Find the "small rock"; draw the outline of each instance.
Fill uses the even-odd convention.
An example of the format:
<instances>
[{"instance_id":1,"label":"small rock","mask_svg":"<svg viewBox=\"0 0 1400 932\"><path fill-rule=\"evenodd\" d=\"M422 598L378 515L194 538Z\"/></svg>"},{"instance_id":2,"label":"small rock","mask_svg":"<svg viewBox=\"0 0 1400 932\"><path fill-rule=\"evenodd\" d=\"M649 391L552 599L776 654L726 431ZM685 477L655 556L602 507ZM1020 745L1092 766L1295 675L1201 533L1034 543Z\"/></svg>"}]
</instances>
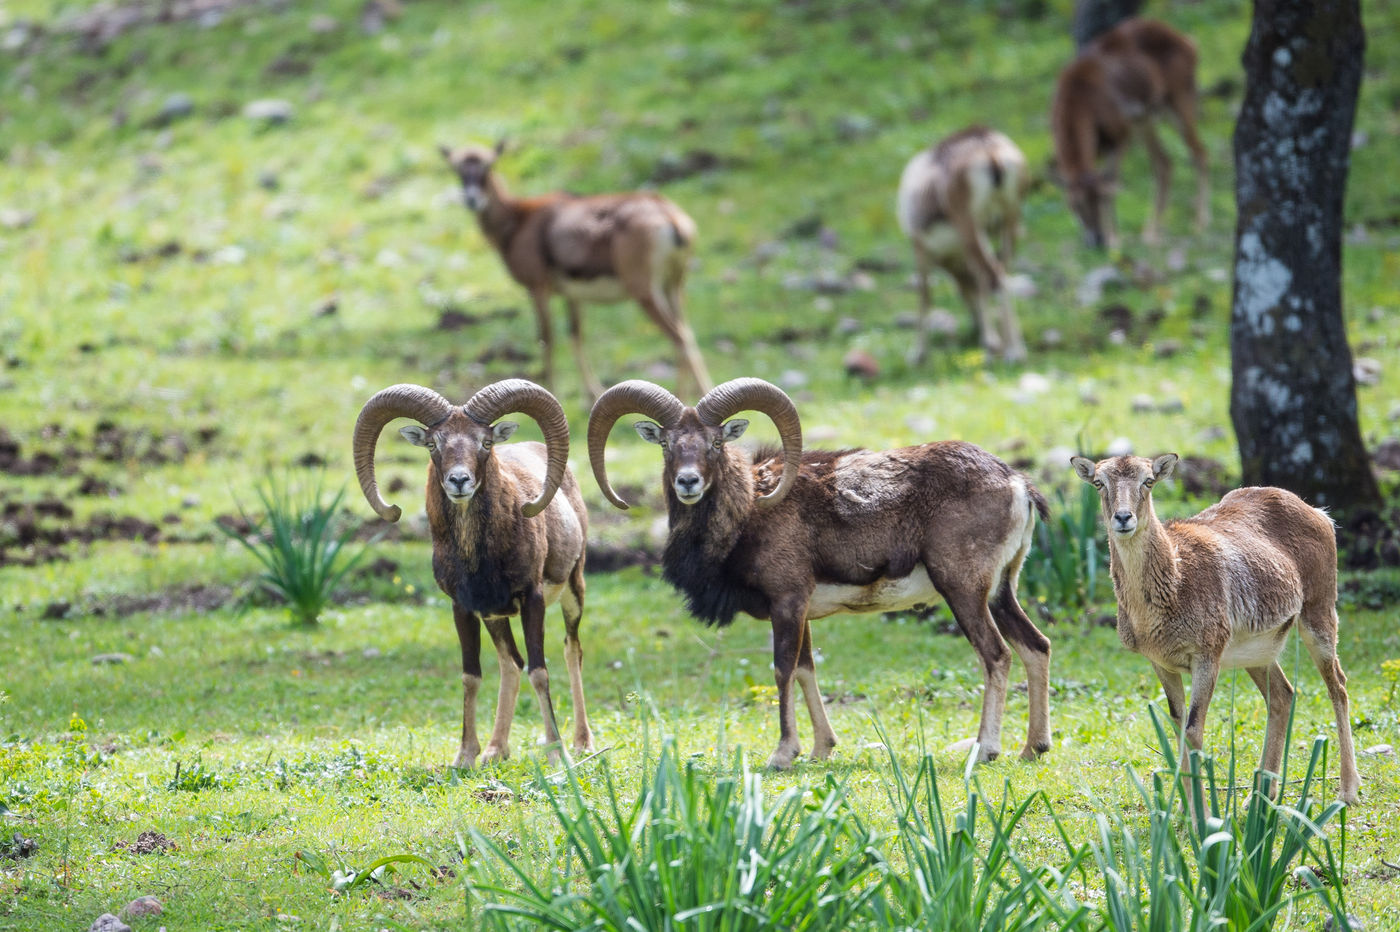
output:
<instances>
[{"instance_id":1,"label":"small rock","mask_svg":"<svg viewBox=\"0 0 1400 932\"><path fill-rule=\"evenodd\" d=\"M808 375L804 372L794 369L790 369L782 372L777 379L777 384L786 390L791 390L805 387L809 381Z\"/></svg>"},{"instance_id":2,"label":"small rock","mask_svg":"<svg viewBox=\"0 0 1400 932\"><path fill-rule=\"evenodd\" d=\"M181 507L187 509L196 507L200 505L201 501L200 496L193 494L185 495L181 502Z\"/></svg>"},{"instance_id":3,"label":"small rock","mask_svg":"<svg viewBox=\"0 0 1400 932\"><path fill-rule=\"evenodd\" d=\"M840 242L840 238L836 231L829 227L823 226L819 232L818 237L818 241L821 246L827 249L834 250L839 248Z\"/></svg>"},{"instance_id":4,"label":"small rock","mask_svg":"<svg viewBox=\"0 0 1400 932\"><path fill-rule=\"evenodd\" d=\"M1225 438L1228 434L1224 428L1218 425L1212 425L1202 430L1197 436L1201 442L1211 442Z\"/></svg>"},{"instance_id":5,"label":"small rock","mask_svg":"<svg viewBox=\"0 0 1400 932\"><path fill-rule=\"evenodd\" d=\"M1156 406L1156 401L1152 396L1144 394L1137 394L1132 397L1131 402L1131 410L1135 413L1146 413L1155 410Z\"/></svg>"},{"instance_id":6,"label":"small rock","mask_svg":"<svg viewBox=\"0 0 1400 932\"><path fill-rule=\"evenodd\" d=\"M1368 386L1377 384L1381 380L1382 368L1380 361L1372 357L1358 357L1353 360L1353 372L1355 380L1359 384Z\"/></svg>"},{"instance_id":7,"label":"small rock","mask_svg":"<svg viewBox=\"0 0 1400 932\"><path fill-rule=\"evenodd\" d=\"M852 140L867 136L874 132L877 127L875 120L865 114L857 113L839 115L834 122L834 129L839 138L845 140Z\"/></svg>"},{"instance_id":8,"label":"small rock","mask_svg":"<svg viewBox=\"0 0 1400 932\"><path fill-rule=\"evenodd\" d=\"M1389 756L1394 754L1394 750L1392 745L1387 743L1382 743L1367 748L1362 751L1363 754L1371 756Z\"/></svg>"},{"instance_id":9,"label":"small rock","mask_svg":"<svg viewBox=\"0 0 1400 932\"><path fill-rule=\"evenodd\" d=\"M294 114L294 107L290 102L281 99L269 98L249 102L243 109L243 116L250 120L271 125L281 124L290 120Z\"/></svg>"},{"instance_id":10,"label":"small rock","mask_svg":"<svg viewBox=\"0 0 1400 932\"><path fill-rule=\"evenodd\" d=\"M16 230L25 228L32 224L36 218L36 214L32 211L26 211L3 207L0 211L0 226L7 229Z\"/></svg>"},{"instance_id":11,"label":"small rock","mask_svg":"<svg viewBox=\"0 0 1400 932\"><path fill-rule=\"evenodd\" d=\"M126 905L121 911L120 915L122 919L132 919L147 916L163 914L163 906L156 897L148 895L137 898Z\"/></svg>"},{"instance_id":12,"label":"small rock","mask_svg":"<svg viewBox=\"0 0 1400 932\"><path fill-rule=\"evenodd\" d=\"M842 317L837 323L835 329L839 335L848 336L861 332L862 326L860 321L851 317Z\"/></svg>"},{"instance_id":13,"label":"small rock","mask_svg":"<svg viewBox=\"0 0 1400 932\"><path fill-rule=\"evenodd\" d=\"M1035 372L1024 372L1018 380L1018 387L1020 391L1028 395L1034 396L1043 394L1051 389L1051 381L1043 375Z\"/></svg>"},{"instance_id":14,"label":"small rock","mask_svg":"<svg viewBox=\"0 0 1400 932\"><path fill-rule=\"evenodd\" d=\"M1218 283L1222 283L1230 280L1230 274L1229 270L1219 267L1207 269L1205 274L1207 279L1212 282Z\"/></svg>"},{"instance_id":15,"label":"small rock","mask_svg":"<svg viewBox=\"0 0 1400 932\"><path fill-rule=\"evenodd\" d=\"M155 119L157 124L163 126L192 115L195 109L195 104L193 99L188 93L177 92L169 95L165 100Z\"/></svg>"},{"instance_id":16,"label":"small rock","mask_svg":"<svg viewBox=\"0 0 1400 932\"><path fill-rule=\"evenodd\" d=\"M869 381L878 377L880 373L880 367L878 362L872 354L865 350L857 348L846 353L843 359L843 365L848 375Z\"/></svg>"},{"instance_id":17,"label":"small rock","mask_svg":"<svg viewBox=\"0 0 1400 932\"><path fill-rule=\"evenodd\" d=\"M1178 397L1169 397L1159 402L1156 409L1162 413L1167 413L1171 414L1183 412L1185 407L1182 399Z\"/></svg>"},{"instance_id":18,"label":"small rock","mask_svg":"<svg viewBox=\"0 0 1400 932\"><path fill-rule=\"evenodd\" d=\"M314 34L326 34L334 31L339 28L339 23L335 18L325 14L319 14L312 17L308 24L309 30Z\"/></svg>"},{"instance_id":19,"label":"small rock","mask_svg":"<svg viewBox=\"0 0 1400 932\"><path fill-rule=\"evenodd\" d=\"M115 915L105 912L90 925L88 932L131 932L131 928Z\"/></svg>"},{"instance_id":20,"label":"small rock","mask_svg":"<svg viewBox=\"0 0 1400 932\"><path fill-rule=\"evenodd\" d=\"M1352 932L1361 932L1365 928L1362 922L1354 915L1349 914L1345 919L1346 929ZM1325 932L1334 932L1336 925L1334 918L1329 916L1326 920L1323 927Z\"/></svg>"},{"instance_id":21,"label":"small rock","mask_svg":"<svg viewBox=\"0 0 1400 932\"><path fill-rule=\"evenodd\" d=\"M280 187L280 180L278 175L274 172L267 169L258 171L257 180L258 185L265 190L270 191L277 191Z\"/></svg>"},{"instance_id":22,"label":"small rock","mask_svg":"<svg viewBox=\"0 0 1400 932\"><path fill-rule=\"evenodd\" d=\"M1377 306L1371 308L1367 313L1367 320L1371 323L1379 323L1385 318L1385 310L1381 307Z\"/></svg>"},{"instance_id":23,"label":"small rock","mask_svg":"<svg viewBox=\"0 0 1400 932\"><path fill-rule=\"evenodd\" d=\"M130 662L133 658L129 654L117 652L94 655L91 659L92 665L111 665L124 664Z\"/></svg>"},{"instance_id":24,"label":"small rock","mask_svg":"<svg viewBox=\"0 0 1400 932\"><path fill-rule=\"evenodd\" d=\"M1121 285L1123 281L1122 275L1117 268L1111 265L1103 265L1095 268L1086 273L1077 290L1077 298L1082 306L1088 306L1098 303L1109 285Z\"/></svg>"},{"instance_id":25,"label":"small rock","mask_svg":"<svg viewBox=\"0 0 1400 932\"><path fill-rule=\"evenodd\" d=\"M1047 467L1055 471L1070 468L1070 460L1075 455L1075 450L1064 446L1057 446L1051 448L1044 453L1044 461Z\"/></svg>"},{"instance_id":26,"label":"small rock","mask_svg":"<svg viewBox=\"0 0 1400 932\"><path fill-rule=\"evenodd\" d=\"M1173 339L1167 339L1156 343L1154 350L1155 355L1159 358L1170 358L1178 354L1182 348L1181 341Z\"/></svg>"},{"instance_id":27,"label":"small rock","mask_svg":"<svg viewBox=\"0 0 1400 932\"><path fill-rule=\"evenodd\" d=\"M927 331L931 334L946 337L954 336L958 332L959 318L944 308L935 308L930 313L926 322Z\"/></svg>"},{"instance_id":28,"label":"small rock","mask_svg":"<svg viewBox=\"0 0 1400 932\"><path fill-rule=\"evenodd\" d=\"M1186 251L1180 247L1175 247L1169 251L1166 260L1167 269L1173 272L1182 272L1187 266Z\"/></svg>"},{"instance_id":29,"label":"small rock","mask_svg":"<svg viewBox=\"0 0 1400 932\"><path fill-rule=\"evenodd\" d=\"M1108 445L1106 452L1109 457L1127 456L1133 454L1133 444L1128 438L1119 437L1112 440Z\"/></svg>"},{"instance_id":30,"label":"small rock","mask_svg":"<svg viewBox=\"0 0 1400 932\"><path fill-rule=\"evenodd\" d=\"M1011 297L1019 299L1027 299L1035 297L1038 293L1038 289L1031 277L1023 273L1019 273L1005 277L1004 286L1007 292Z\"/></svg>"},{"instance_id":31,"label":"small rock","mask_svg":"<svg viewBox=\"0 0 1400 932\"><path fill-rule=\"evenodd\" d=\"M904 329L913 330L918 328L920 324L920 319L918 313L911 311L905 311L896 315L893 321L894 325L900 329Z\"/></svg>"},{"instance_id":32,"label":"small rock","mask_svg":"<svg viewBox=\"0 0 1400 932\"><path fill-rule=\"evenodd\" d=\"M1396 421L1400 421L1400 402L1396 402L1390 409L1387 414L1387 419L1392 422Z\"/></svg>"},{"instance_id":33,"label":"small rock","mask_svg":"<svg viewBox=\"0 0 1400 932\"><path fill-rule=\"evenodd\" d=\"M210 257L211 261L224 265L242 265L246 259L247 255L245 248L235 244L230 244L214 251Z\"/></svg>"},{"instance_id":34,"label":"small rock","mask_svg":"<svg viewBox=\"0 0 1400 932\"><path fill-rule=\"evenodd\" d=\"M1353 150L1363 148L1369 141L1369 134L1364 130L1355 130L1352 134L1350 142Z\"/></svg>"},{"instance_id":35,"label":"small rock","mask_svg":"<svg viewBox=\"0 0 1400 932\"><path fill-rule=\"evenodd\" d=\"M362 652L362 657L365 659L379 659L382 655L382 651L376 647L367 647Z\"/></svg>"},{"instance_id":36,"label":"small rock","mask_svg":"<svg viewBox=\"0 0 1400 932\"><path fill-rule=\"evenodd\" d=\"M1111 344L1117 346L1122 346L1126 344L1127 340L1127 332L1121 329L1114 329L1109 332L1108 339Z\"/></svg>"},{"instance_id":37,"label":"small rock","mask_svg":"<svg viewBox=\"0 0 1400 932\"><path fill-rule=\"evenodd\" d=\"M1040 341L1043 347L1050 349L1060 346L1063 342L1063 336L1061 330L1054 328L1048 328L1041 333Z\"/></svg>"},{"instance_id":38,"label":"small rock","mask_svg":"<svg viewBox=\"0 0 1400 932\"><path fill-rule=\"evenodd\" d=\"M905 418L905 425L915 436L924 437L931 437L936 429L936 423L933 418L919 415L911 415Z\"/></svg>"},{"instance_id":39,"label":"small rock","mask_svg":"<svg viewBox=\"0 0 1400 932\"><path fill-rule=\"evenodd\" d=\"M960 740L944 747L944 753L955 754L961 756L965 756L971 753L973 749L978 743L976 738L974 737Z\"/></svg>"},{"instance_id":40,"label":"small rock","mask_svg":"<svg viewBox=\"0 0 1400 932\"><path fill-rule=\"evenodd\" d=\"M854 289L867 292L876 290L877 284L873 276L867 272L858 270L849 275L849 281Z\"/></svg>"},{"instance_id":41,"label":"small rock","mask_svg":"<svg viewBox=\"0 0 1400 932\"><path fill-rule=\"evenodd\" d=\"M1376 465L1384 469L1394 471L1400 471L1400 439L1391 438L1379 444L1372 454L1372 458Z\"/></svg>"}]
</instances>

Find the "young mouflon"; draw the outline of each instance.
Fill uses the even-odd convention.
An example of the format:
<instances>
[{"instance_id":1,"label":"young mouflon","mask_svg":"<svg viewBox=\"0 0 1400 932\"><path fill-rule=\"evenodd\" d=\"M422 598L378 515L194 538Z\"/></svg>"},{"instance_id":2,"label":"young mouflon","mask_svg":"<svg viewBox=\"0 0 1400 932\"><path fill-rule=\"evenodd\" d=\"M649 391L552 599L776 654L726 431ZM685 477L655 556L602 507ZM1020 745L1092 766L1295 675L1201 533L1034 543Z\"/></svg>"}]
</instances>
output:
<instances>
[{"instance_id":1,"label":"young mouflon","mask_svg":"<svg viewBox=\"0 0 1400 932\"><path fill-rule=\"evenodd\" d=\"M1287 490L1268 487L1238 488L1196 516L1162 523L1153 512L1152 485L1172 475L1179 458L1170 453L1151 459L1126 455L1096 462L1078 455L1070 461L1077 475L1098 489L1109 540L1111 573L1118 604L1117 630L1124 646L1148 658L1164 689L1172 717L1182 735L1182 748L1201 749L1206 715L1221 668L1244 668L1266 699L1268 715L1261 770L1279 774L1294 691L1277 659L1294 624L1325 683L1337 719L1341 801L1356 803L1360 788L1349 721L1346 679L1338 659L1337 566L1335 531L1331 518ZM1190 674L1193 685L1183 727L1183 673Z\"/></svg>"}]
</instances>

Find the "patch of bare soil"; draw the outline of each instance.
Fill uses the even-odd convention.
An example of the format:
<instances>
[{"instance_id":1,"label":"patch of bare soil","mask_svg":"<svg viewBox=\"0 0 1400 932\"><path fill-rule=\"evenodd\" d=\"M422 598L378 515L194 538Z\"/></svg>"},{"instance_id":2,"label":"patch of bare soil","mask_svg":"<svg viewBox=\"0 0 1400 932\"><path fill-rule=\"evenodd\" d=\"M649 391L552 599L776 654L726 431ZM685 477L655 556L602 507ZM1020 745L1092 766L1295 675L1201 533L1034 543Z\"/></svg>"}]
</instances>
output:
<instances>
[{"instance_id":1,"label":"patch of bare soil","mask_svg":"<svg viewBox=\"0 0 1400 932\"><path fill-rule=\"evenodd\" d=\"M172 615L211 611L228 604L234 597L234 590L225 586L203 584L185 585L144 595L125 594L108 597L92 607L90 613L97 616L126 617L134 614L150 612L165 615Z\"/></svg>"},{"instance_id":2,"label":"patch of bare soil","mask_svg":"<svg viewBox=\"0 0 1400 932\"><path fill-rule=\"evenodd\" d=\"M112 846L114 851L122 851L135 854L161 854L178 850L178 844L168 838L158 831L152 830L147 830L140 833L136 840L131 842L117 841Z\"/></svg>"},{"instance_id":3,"label":"patch of bare soil","mask_svg":"<svg viewBox=\"0 0 1400 932\"><path fill-rule=\"evenodd\" d=\"M71 522L74 514L70 507L57 498L47 497L33 502L8 501L0 510L0 566L13 565L33 566L68 559L63 548L72 543L90 543L101 540L140 540L151 543L162 538L159 526L134 516L122 516L105 513L96 514L85 524Z\"/></svg>"}]
</instances>

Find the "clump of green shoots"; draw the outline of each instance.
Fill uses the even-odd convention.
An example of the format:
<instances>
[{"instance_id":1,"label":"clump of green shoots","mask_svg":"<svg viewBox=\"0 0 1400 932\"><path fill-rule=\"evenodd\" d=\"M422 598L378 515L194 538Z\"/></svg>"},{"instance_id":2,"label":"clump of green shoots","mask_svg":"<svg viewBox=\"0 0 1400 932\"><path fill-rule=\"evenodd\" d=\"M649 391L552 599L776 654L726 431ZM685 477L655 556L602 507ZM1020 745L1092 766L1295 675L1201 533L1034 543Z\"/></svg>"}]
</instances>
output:
<instances>
[{"instance_id":1,"label":"clump of green shoots","mask_svg":"<svg viewBox=\"0 0 1400 932\"><path fill-rule=\"evenodd\" d=\"M367 553L368 543L352 554L346 550L354 535L354 528L340 518L340 507L345 493L343 488L327 498L319 479L312 490L303 492L293 491L286 482L279 484L271 480L256 489L263 508L263 517L255 521L240 505L239 515L252 531L246 536L222 524L215 525L253 554L266 569L259 578L263 585L285 601L294 622L313 626L329 603L333 590Z\"/></svg>"}]
</instances>

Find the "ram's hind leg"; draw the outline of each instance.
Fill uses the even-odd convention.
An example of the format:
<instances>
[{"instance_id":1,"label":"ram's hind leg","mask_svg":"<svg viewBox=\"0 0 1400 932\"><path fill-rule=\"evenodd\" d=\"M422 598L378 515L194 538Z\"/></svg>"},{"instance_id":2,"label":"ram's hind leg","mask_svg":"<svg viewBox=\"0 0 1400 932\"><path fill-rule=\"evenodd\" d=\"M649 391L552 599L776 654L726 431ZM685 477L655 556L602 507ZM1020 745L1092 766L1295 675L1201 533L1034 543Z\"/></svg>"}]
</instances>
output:
<instances>
[{"instance_id":1,"label":"ram's hind leg","mask_svg":"<svg viewBox=\"0 0 1400 932\"><path fill-rule=\"evenodd\" d=\"M1021 759L1030 760L1049 750L1051 746L1048 679L1050 655L1050 641L1033 623L1023 610L1015 596L1014 585L1015 574L1008 571L1007 577L989 607L1000 633L1020 657L1027 674L1028 702L1028 723L1027 742L1021 753Z\"/></svg>"},{"instance_id":2,"label":"ram's hind leg","mask_svg":"<svg viewBox=\"0 0 1400 932\"><path fill-rule=\"evenodd\" d=\"M510 758L509 735L520 684L520 672L525 663L518 651L508 618L494 618L485 622L496 648L500 677L497 706L492 734L480 759L481 763Z\"/></svg>"},{"instance_id":3,"label":"ram's hind leg","mask_svg":"<svg viewBox=\"0 0 1400 932\"><path fill-rule=\"evenodd\" d=\"M1010 652L995 623L988 604L989 582L966 578L950 579L934 578L935 586L948 604L960 628L971 644L982 666L984 675L984 694L977 740L979 746L978 757L979 762L995 760L1001 753L1001 731L1010 666ZM925 567L941 566L938 561L925 557Z\"/></svg>"},{"instance_id":4,"label":"ram's hind leg","mask_svg":"<svg viewBox=\"0 0 1400 932\"><path fill-rule=\"evenodd\" d=\"M810 621L804 620L802 626L802 639L795 671L795 676L802 689L813 728L813 746L811 755L814 760L823 760L829 757L837 742L825 711L822 695L816 679Z\"/></svg>"},{"instance_id":5,"label":"ram's hind leg","mask_svg":"<svg viewBox=\"0 0 1400 932\"><path fill-rule=\"evenodd\" d=\"M1340 776L1339 798L1350 805L1359 800L1360 785L1349 719L1349 699L1346 687L1346 676L1341 667L1336 652L1338 622L1334 605L1328 604L1314 609L1305 607L1299 628L1303 641L1325 682L1333 708L1338 732L1337 756L1339 760Z\"/></svg>"},{"instance_id":6,"label":"ram's hind leg","mask_svg":"<svg viewBox=\"0 0 1400 932\"><path fill-rule=\"evenodd\" d=\"M551 761L557 761L560 755L561 741L553 707L544 652L544 626L545 606L543 593L538 587L527 594L521 609L522 629L526 649L527 673L539 704L544 726L547 753Z\"/></svg>"},{"instance_id":7,"label":"ram's hind leg","mask_svg":"<svg viewBox=\"0 0 1400 932\"><path fill-rule=\"evenodd\" d=\"M583 655L579 634L585 590L582 561L576 566L569 583L561 595L561 605L565 622L565 658L570 684L573 707L574 725L572 747L577 754L591 752L594 748L592 733L587 714L581 672Z\"/></svg>"},{"instance_id":8,"label":"ram's hind leg","mask_svg":"<svg viewBox=\"0 0 1400 932\"><path fill-rule=\"evenodd\" d=\"M1277 777L1281 776L1281 766L1289 719L1292 709L1294 690L1279 664L1275 660L1271 665L1247 668L1247 672L1266 700L1267 708L1267 720L1265 741L1259 769Z\"/></svg>"}]
</instances>

